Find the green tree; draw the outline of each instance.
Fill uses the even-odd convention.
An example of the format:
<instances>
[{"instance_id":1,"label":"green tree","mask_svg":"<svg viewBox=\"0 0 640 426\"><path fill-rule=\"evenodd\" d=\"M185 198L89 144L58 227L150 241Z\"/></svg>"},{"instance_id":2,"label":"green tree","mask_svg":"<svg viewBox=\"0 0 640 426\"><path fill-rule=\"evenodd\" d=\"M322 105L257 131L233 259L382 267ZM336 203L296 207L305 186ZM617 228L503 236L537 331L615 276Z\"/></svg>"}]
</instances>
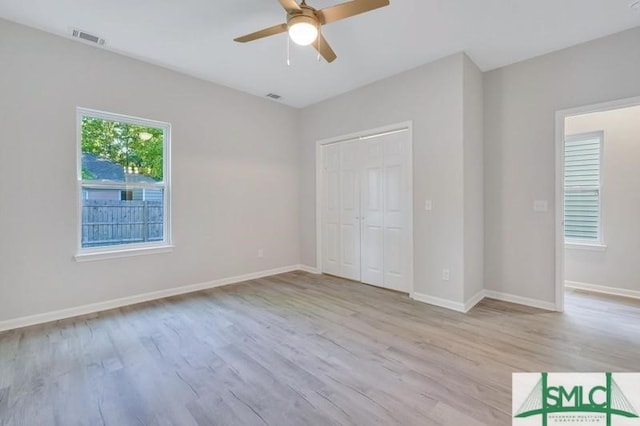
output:
<instances>
[{"instance_id":1,"label":"green tree","mask_svg":"<svg viewBox=\"0 0 640 426\"><path fill-rule=\"evenodd\" d=\"M158 181L163 180L163 129L155 128L85 116L82 120L82 153L94 155L120 165L124 168L138 169L139 173L150 177Z\"/></svg>"}]
</instances>

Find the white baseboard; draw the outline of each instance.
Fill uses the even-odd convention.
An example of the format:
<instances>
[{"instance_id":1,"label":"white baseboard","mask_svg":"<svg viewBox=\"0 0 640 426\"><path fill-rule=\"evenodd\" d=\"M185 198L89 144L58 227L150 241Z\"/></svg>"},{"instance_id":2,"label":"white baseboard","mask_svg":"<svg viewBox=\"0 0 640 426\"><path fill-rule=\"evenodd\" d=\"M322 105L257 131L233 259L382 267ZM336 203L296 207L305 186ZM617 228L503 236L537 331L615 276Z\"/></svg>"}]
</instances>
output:
<instances>
[{"instance_id":1,"label":"white baseboard","mask_svg":"<svg viewBox=\"0 0 640 426\"><path fill-rule=\"evenodd\" d=\"M148 293L89 304L61 310L0 321L0 332L74 317L145 302L214 288L298 270L314 274L322 273L316 268L305 265L298 264L226 278L190 285L156 291ZM467 312L486 297L548 310L556 311L554 303L542 301L490 290L482 290L475 295L465 303L457 302L420 293L411 293L410 297L415 300L463 313ZM640 298L640 292L581 283L567 282L565 286L616 295Z\"/></svg>"},{"instance_id":2,"label":"white baseboard","mask_svg":"<svg viewBox=\"0 0 640 426\"><path fill-rule=\"evenodd\" d=\"M292 265L283 267L236 276L190 285L156 291L148 293L89 304L81 306L23 317L8 320L0 321L0 331L4 331L73 317L107 310L140 303L214 288L265 277L300 270L307 271L308 266L300 265Z\"/></svg>"},{"instance_id":3,"label":"white baseboard","mask_svg":"<svg viewBox=\"0 0 640 426\"><path fill-rule=\"evenodd\" d=\"M481 290L464 303L464 311L465 313L469 312L472 308L485 298L485 289Z\"/></svg>"},{"instance_id":4,"label":"white baseboard","mask_svg":"<svg viewBox=\"0 0 640 426\"><path fill-rule=\"evenodd\" d=\"M317 268L310 266L300 264L302 265L298 265L298 270L313 274L321 274L321 271Z\"/></svg>"},{"instance_id":5,"label":"white baseboard","mask_svg":"<svg viewBox=\"0 0 640 426\"><path fill-rule=\"evenodd\" d=\"M485 297L484 290L481 290L468 300L467 302L463 303L458 302L421 293L411 293L410 296L414 300L429 304L463 313L466 313L470 310Z\"/></svg>"},{"instance_id":6,"label":"white baseboard","mask_svg":"<svg viewBox=\"0 0 640 426\"><path fill-rule=\"evenodd\" d=\"M569 288L582 290L618 296L640 299L640 291L618 288L611 287L592 284L573 281L565 281L565 287Z\"/></svg>"},{"instance_id":7,"label":"white baseboard","mask_svg":"<svg viewBox=\"0 0 640 426\"><path fill-rule=\"evenodd\" d=\"M410 297L415 300L421 302L456 311L464 313L465 312L465 304L458 302L452 301L448 299L441 298L421 293L414 292L410 293Z\"/></svg>"},{"instance_id":8,"label":"white baseboard","mask_svg":"<svg viewBox=\"0 0 640 426\"><path fill-rule=\"evenodd\" d=\"M484 297L508 302L523 305L551 311L557 311L555 303L515 295L507 293L484 289Z\"/></svg>"}]
</instances>

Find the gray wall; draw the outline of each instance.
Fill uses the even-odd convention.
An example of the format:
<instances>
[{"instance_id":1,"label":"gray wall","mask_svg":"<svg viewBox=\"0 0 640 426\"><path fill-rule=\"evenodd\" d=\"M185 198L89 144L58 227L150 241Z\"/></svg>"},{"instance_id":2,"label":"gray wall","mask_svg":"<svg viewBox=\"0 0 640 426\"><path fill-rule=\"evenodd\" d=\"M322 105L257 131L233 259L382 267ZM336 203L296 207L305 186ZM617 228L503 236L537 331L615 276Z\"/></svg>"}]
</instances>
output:
<instances>
[{"instance_id":1,"label":"gray wall","mask_svg":"<svg viewBox=\"0 0 640 426\"><path fill-rule=\"evenodd\" d=\"M602 176L601 221L606 250L595 250L571 248L565 250L565 279L569 281L630 290L640 291L640 263L637 258L640 251L640 227L638 223L640 208L640 168L637 163L640 158L640 106L569 117L565 122L565 131L566 135L600 131L604 131Z\"/></svg>"},{"instance_id":2,"label":"gray wall","mask_svg":"<svg viewBox=\"0 0 640 426\"><path fill-rule=\"evenodd\" d=\"M302 262L308 265L316 265L315 212L315 141L409 120L413 120L414 188L414 275L416 292L458 302L463 302L463 273L464 269L463 240L463 66L465 55L457 54L375 83L304 109L302 114L301 191L301 218ZM451 281L441 281L444 267L451 270ZM432 200L433 211L424 211L425 200Z\"/></svg>"},{"instance_id":3,"label":"gray wall","mask_svg":"<svg viewBox=\"0 0 640 426\"><path fill-rule=\"evenodd\" d=\"M640 28L631 30L486 73L484 77L484 163L485 261L485 288L550 302L555 300L555 217L554 114L558 110L640 95ZM550 209L547 213L535 213L532 208L533 200L548 200Z\"/></svg>"},{"instance_id":4,"label":"gray wall","mask_svg":"<svg viewBox=\"0 0 640 426\"><path fill-rule=\"evenodd\" d=\"M0 20L0 128L3 132L0 140L0 321L258 271L299 263L298 111L264 100L26 27ZM77 223L75 107L80 106L170 122L172 127L173 222L175 247L173 253L80 263L75 262ZM264 249L264 258L257 259L257 249Z\"/></svg>"}]
</instances>

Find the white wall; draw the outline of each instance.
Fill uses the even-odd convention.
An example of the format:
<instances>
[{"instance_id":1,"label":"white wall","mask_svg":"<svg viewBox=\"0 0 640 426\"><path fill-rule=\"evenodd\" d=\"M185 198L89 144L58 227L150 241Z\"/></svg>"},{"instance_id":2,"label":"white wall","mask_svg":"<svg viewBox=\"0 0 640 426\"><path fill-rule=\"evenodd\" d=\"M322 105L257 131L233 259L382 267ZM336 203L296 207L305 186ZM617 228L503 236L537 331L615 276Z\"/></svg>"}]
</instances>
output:
<instances>
[{"instance_id":1,"label":"white wall","mask_svg":"<svg viewBox=\"0 0 640 426\"><path fill-rule=\"evenodd\" d=\"M0 20L0 321L30 315L299 263L298 214L298 111L264 100L66 39ZM173 253L82 263L74 262L77 228L75 107L79 106L172 122L174 249ZM264 259L257 259L257 249L264 249Z\"/></svg>"},{"instance_id":2,"label":"white wall","mask_svg":"<svg viewBox=\"0 0 640 426\"><path fill-rule=\"evenodd\" d=\"M484 78L485 242L485 288L553 303L555 296L554 175L555 111L640 95L640 51L638 43L640 39L640 27L631 30L509 66L485 74ZM533 200L548 200L550 209L547 213L535 213L532 208Z\"/></svg>"},{"instance_id":3,"label":"white wall","mask_svg":"<svg viewBox=\"0 0 640 426\"><path fill-rule=\"evenodd\" d=\"M602 251L571 249L565 249L565 280L610 287L640 291L640 263L637 258L640 251L640 168L637 163L640 158L640 106L633 107L569 117L565 120L565 131L567 135L599 131L604 131L602 178L603 185L601 198L602 212L601 222L606 250Z\"/></svg>"},{"instance_id":4,"label":"white wall","mask_svg":"<svg viewBox=\"0 0 640 426\"><path fill-rule=\"evenodd\" d=\"M483 181L483 75L477 66L465 55L463 59L463 152L464 194L464 295L463 300L468 301L484 289L483 275L484 261L483 254L484 239L483 198L484 194Z\"/></svg>"},{"instance_id":5,"label":"white wall","mask_svg":"<svg viewBox=\"0 0 640 426\"><path fill-rule=\"evenodd\" d=\"M416 292L460 303L464 301L464 230L463 117L463 72L469 72L468 95L476 100L481 99L479 73L464 54L456 54L309 107L302 111L301 194L301 222L302 262L308 265L316 265L315 212L315 143L319 140L409 120L413 120L414 254L414 279ZM471 132L478 129L478 105L470 107L467 130ZM477 154L469 156L469 161L479 165L468 177L481 176L482 165ZM469 134L468 143L476 149L482 137L481 133L475 140ZM443 268L450 269L451 279L447 283L441 279ZM432 200L433 211L424 211L425 200ZM476 197L472 204L481 206ZM471 271L478 268L470 265Z\"/></svg>"}]
</instances>

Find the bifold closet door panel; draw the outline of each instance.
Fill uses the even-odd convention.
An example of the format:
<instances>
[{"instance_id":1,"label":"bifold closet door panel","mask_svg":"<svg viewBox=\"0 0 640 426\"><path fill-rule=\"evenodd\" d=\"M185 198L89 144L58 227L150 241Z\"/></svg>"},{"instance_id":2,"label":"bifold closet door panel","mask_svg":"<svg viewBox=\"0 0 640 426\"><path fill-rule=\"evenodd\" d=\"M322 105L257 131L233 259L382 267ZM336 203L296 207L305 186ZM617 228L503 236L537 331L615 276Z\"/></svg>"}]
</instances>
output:
<instances>
[{"instance_id":1,"label":"bifold closet door panel","mask_svg":"<svg viewBox=\"0 0 640 426\"><path fill-rule=\"evenodd\" d=\"M411 289L409 271L411 219L411 199L412 195L411 186L410 163L411 159L409 138L407 133L398 133L383 136L384 154L384 257L383 265L384 277L384 287L400 291L409 292Z\"/></svg>"},{"instance_id":2,"label":"bifold closet door panel","mask_svg":"<svg viewBox=\"0 0 640 426\"><path fill-rule=\"evenodd\" d=\"M341 183L340 187L341 203L340 233L341 237L341 267L340 276L359 281L361 277L361 250L360 207L360 144L356 141L340 143L341 155Z\"/></svg>"},{"instance_id":3,"label":"bifold closet door panel","mask_svg":"<svg viewBox=\"0 0 640 426\"><path fill-rule=\"evenodd\" d=\"M384 179L384 142L382 137L368 139L362 144L364 165L363 178L363 209L362 214L363 218L362 253L362 282L380 286L384 285Z\"/></svg>"},{"instance_id":4,"label":"bifold closet door panel","mask_svg":"<svg viewBox=\"0 0 640 426\"><path fill-rule=\"evenodd\" d=\"M323 173L322 216L321 220L322 232L322 248L323 272L354 280L360 280L360 169L359 145L354 141L328 145L322 148L322 161Z\"/></svg>"},{"instance_id":5,"label":"bifold closet door panel","mask_svg":"<svg viewBox=\"0 0 640 426\"><path fill-rule=\"evenodd\" d=\"M322 216L321 220L322 244L322 271L329 274L340 275L341 254L340 221L340 148L338 145L329 145L322 148L322 165L323 169L322 196Z\"/></svg>"}]
</instances>

